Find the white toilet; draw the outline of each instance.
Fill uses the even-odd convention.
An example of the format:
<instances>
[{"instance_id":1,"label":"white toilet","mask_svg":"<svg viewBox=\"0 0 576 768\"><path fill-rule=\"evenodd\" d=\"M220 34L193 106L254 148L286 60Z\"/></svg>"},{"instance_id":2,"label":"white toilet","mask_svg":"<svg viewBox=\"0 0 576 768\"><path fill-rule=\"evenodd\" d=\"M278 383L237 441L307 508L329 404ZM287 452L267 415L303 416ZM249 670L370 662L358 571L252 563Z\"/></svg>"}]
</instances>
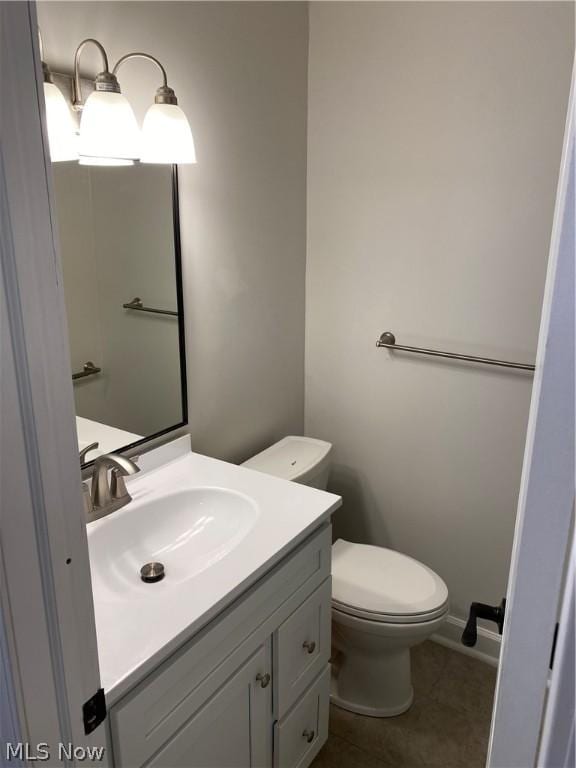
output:
<instances>
[{"instance_id":1,"label":"white toilet","mask_svg":"<svg viewBox=\"0 0 576 768\"><path fill-rule=\"evenodd\" d=\"M424 641L440 627L448 612L448 590L443 580L429 568L415 559L386 548L352 543L339 539L332 546L332 598L333 644L336 651L333 658L332 700L336 705L356 713L377 717L387 717L401 714L409 708L413 700L410 665L410 648ZM245 462L246 467L322 489L326 488L330 467L331 443L306 437L289 436Z\"/></svg>"}]
</instances>

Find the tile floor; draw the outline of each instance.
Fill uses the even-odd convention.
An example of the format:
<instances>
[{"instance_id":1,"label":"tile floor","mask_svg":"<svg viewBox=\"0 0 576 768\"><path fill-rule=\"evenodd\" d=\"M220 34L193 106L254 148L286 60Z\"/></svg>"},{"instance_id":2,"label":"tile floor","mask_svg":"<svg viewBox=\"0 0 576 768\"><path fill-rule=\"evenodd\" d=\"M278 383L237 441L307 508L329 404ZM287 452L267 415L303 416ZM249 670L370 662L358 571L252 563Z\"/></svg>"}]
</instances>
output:
<instances>
[{"instance_id":1,"label":"tile floor","mask_svg":"<svg viewBox=\"0 0 576 768\"><path fill-rule=\"evenodd\" d=\"M408 712L398 717L383 719L364 717L331 706L329 739L312 764L312 768L484 768L486 756L496 675L496 669L472 658L435 643L428 641L412 650L412 668L415 697L414 703Z\"/></svg>"}]
</instances>

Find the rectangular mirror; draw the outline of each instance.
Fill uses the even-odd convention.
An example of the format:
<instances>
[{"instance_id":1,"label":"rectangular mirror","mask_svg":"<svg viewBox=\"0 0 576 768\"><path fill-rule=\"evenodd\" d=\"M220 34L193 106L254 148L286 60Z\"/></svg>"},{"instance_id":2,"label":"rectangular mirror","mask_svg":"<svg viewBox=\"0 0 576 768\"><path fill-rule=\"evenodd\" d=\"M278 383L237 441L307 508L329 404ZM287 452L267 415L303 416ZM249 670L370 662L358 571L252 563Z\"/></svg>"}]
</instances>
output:
<instances>
[{"instance_id":1,"label":"rectangular mirror","mask_svg":"<svg viewBox=\"0 0 576 768\"><path fill-rule=\"evenodd\" d=\"M99 455L137 445L187 423L187 413L177 175L176 167L162 165L92 166L62 162L53 164L53 169L72 365L79 446L82 464L88 464ZM99 444L82 455L94 442Z\"/></svg>"}]
</instances>

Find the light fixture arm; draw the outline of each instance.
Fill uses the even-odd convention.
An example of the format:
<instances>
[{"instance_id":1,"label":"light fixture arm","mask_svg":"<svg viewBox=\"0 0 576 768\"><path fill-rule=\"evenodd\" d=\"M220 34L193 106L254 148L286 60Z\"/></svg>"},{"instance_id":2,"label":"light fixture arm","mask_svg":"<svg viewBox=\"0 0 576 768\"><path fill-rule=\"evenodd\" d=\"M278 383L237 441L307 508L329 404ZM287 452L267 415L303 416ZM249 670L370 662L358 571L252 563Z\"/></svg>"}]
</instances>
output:
<instances>
[{"instance_id":1,"label":"light fixture arm","mask_svg":"<svg viewBox=\"0 0 576 768\"><path fill-rule=\"evenodd\" d=\"M120 58L113 68L112 73L116 76L120 67L128 60L137 58L146 59L153 62L161 71L163 79L163 86L167 88L167 74L165 69L159 60L152 56L152 55L141 52L134 52L125 55Z\"/></svg>"},{"instance_id":2,"label":"light fixture arm","mask_svg":"<svg viewBox=\"0 0 576 768\"><path fill-rule=\"evenodd\" d=\"M109 71L109 66L108 57L102 44L97 40L93 38L87 38L80 43L76 50L74 58L74 84L73 105L76 110L82 109L84 103L82 98L79 67L80 57L86 45L90 43L96 46L100 52L103 63L103 71L96 76L95 85L96 91L103 91L119 93L120 89L115 75Z\"/></svg>"},{"instance_id":3,"label":"light fixture arm","mask_svg":"<svg viewBox=\"0 0 576 768\"><path fill-rule=\"evenodd\" d=\"M119 69L125 62L131 59L144 59L152 62L161 70L163 81L163 85L156 90L155 103L176 105L178 103L173 89L168 86L167 81L167 73L160 61L151 55L143 52L134 52L122 56L115 65L112 71L112 75L116 76Z\"/></svg>"}]
</instances>

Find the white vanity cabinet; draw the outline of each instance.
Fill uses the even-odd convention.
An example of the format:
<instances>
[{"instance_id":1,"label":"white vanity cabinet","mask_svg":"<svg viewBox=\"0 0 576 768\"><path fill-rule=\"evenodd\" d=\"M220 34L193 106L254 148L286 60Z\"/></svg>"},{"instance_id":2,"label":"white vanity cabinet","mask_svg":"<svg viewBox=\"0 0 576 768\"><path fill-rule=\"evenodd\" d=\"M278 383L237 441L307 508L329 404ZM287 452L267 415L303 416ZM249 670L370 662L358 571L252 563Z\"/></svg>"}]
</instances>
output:
<instances>
[{"instance_id":1,"label":"white vanity cabinet","mask_svg":"<svg viewBox=\"0 0 576 768\"><path fill-rule=\"evenodd\" d=\"M282 559L213 620L109 709L113 764L118 768L153 766L160 768L243 768L262 765L271 768L307 768L327 737L328 727L331 587L330 580L331 529L325 524Z\"/></svg>"}]
</instances>

